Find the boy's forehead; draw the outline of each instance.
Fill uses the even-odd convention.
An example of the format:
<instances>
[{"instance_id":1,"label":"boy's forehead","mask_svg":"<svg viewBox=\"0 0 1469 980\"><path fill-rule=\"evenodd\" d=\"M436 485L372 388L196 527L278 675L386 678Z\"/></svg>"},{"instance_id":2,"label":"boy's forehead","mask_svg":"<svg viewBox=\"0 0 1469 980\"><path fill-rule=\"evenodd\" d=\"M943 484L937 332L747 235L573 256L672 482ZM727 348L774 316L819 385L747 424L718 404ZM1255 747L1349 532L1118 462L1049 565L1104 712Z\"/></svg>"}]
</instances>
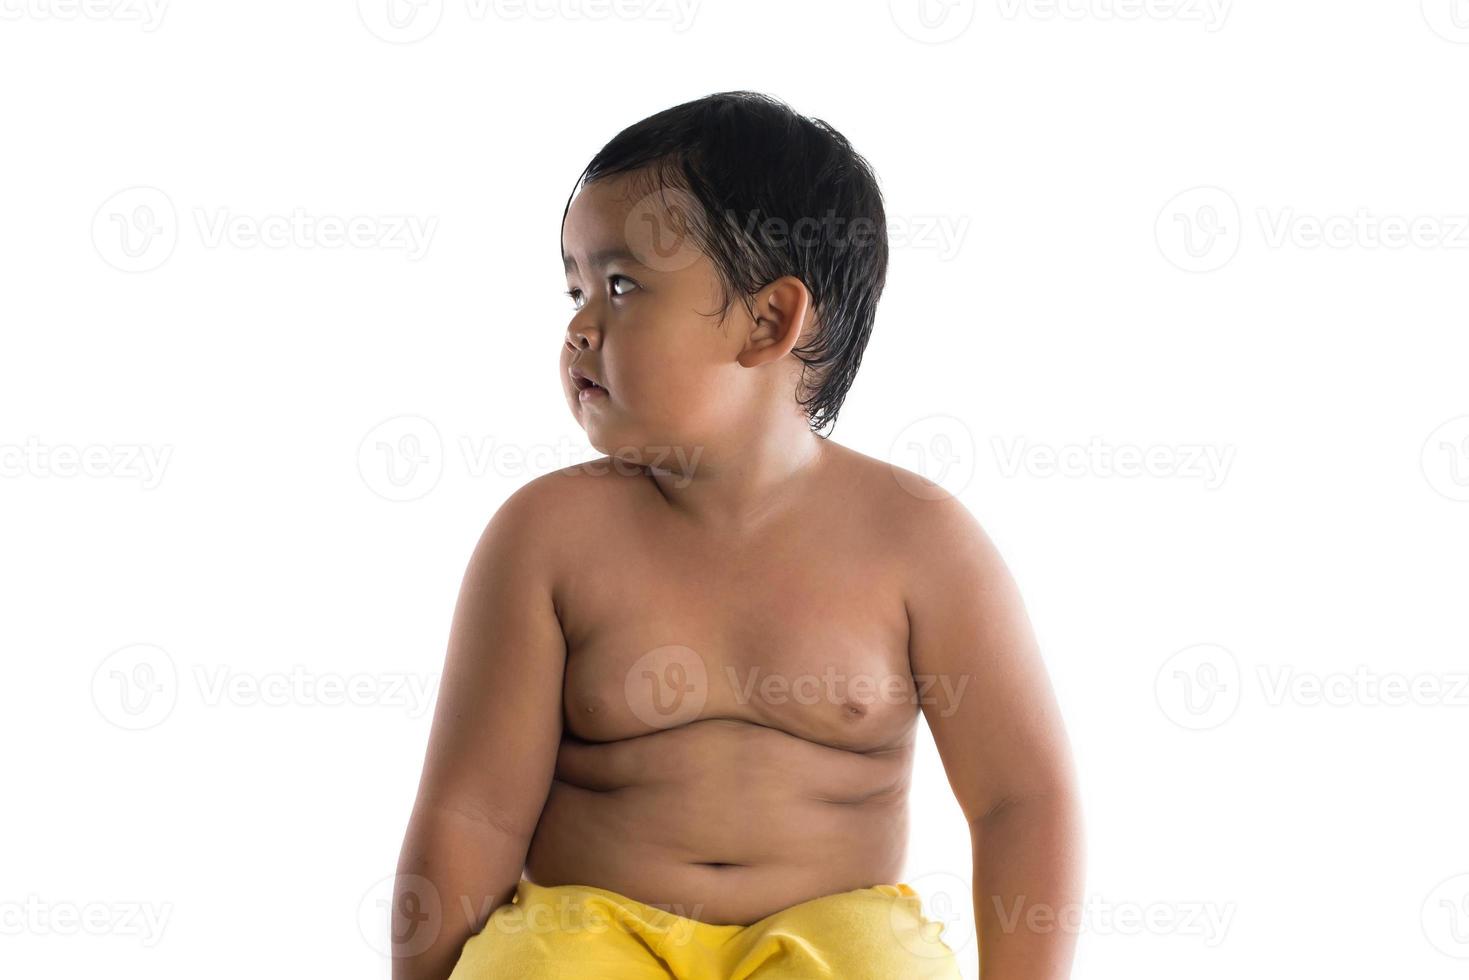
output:
<instances>
[{"instance_id":1,"label":"boy's forehead","mask_svg":"<svg viewBox=\"0 0 1469 980\"><path fill-rule=\"evenodd\" d=\"M562 234L562 255L568 268L574 267L573 259L593 265L600 264L598 260L613 257L617 251L632 254L626 233L627 218L633 204L624 193L607 186L607 182L599 181L587 185L577 193L568 211Z\"/></svg>"},{"instance_id":2,"label":"boy's forehead","mask_svg":"<svg viewBox=\"0 0 1469 980\"><path fill-rule=\"evenodd\" d=\"M697 261L698 247L689 231L693 200L686 192L674 187L650 187L627 174L588 183L576 194L568 211L562 234L563 261L567 271L596 269L614 260L634 263L652 271L668 272L682 270Z\"/></svg>"}]
</instances>

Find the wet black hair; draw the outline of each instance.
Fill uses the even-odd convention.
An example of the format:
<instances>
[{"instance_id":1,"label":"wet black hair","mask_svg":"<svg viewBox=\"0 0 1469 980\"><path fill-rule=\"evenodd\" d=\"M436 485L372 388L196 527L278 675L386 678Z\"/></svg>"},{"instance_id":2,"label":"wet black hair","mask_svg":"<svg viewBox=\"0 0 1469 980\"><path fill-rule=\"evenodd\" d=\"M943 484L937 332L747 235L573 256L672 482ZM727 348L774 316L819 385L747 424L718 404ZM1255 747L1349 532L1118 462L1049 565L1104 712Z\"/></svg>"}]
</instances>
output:
<instances>
[{"instance_id":1,"label":"wet black hair","mask_svg":"<svg viewBox=\"0 0 1469 980\"><path fill-rule=\"evenodd\" d=\"M705 213L689 216L688 230L695 244L714 262L723 285L725 311L736 295L749 307L752 294L783 275L799 277L811 294L816 332L792 350L803 365L797 399L816 435L833 425L856 374L869 339L886 276L889 247L882 196L871 166L838 131L823 120L802 116L773 96L747 91L716 93L663 110L622 130L596 154L578 179L563 215L563 226L573 198L586 183L627 173L646 178L649 189L674 187L691 196Z\"/></svg>"}]
</instances>

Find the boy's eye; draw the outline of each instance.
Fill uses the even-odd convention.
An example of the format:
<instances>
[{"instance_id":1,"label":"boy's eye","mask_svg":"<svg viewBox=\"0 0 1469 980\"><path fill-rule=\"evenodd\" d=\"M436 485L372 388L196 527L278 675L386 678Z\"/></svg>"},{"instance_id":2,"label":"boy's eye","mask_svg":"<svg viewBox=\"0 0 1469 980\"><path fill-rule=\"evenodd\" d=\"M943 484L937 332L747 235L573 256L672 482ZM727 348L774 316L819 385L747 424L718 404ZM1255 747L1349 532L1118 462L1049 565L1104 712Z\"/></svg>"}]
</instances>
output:
<instances>
[{"instance_id":1,"label":"boy's eye","mask_svg":"<svg viewBox=\"0 0 1469 980\"><path fill-rule=\"evenodd\" d=\"M636 289L637 283L625 276L618 274L613 274L606 278L612 289L612 295L617 296L627 295L624 291L619 291L617 283L621 281ZM580 290L574 287L564 293L572 299L574 308L579 311L585 302Z\"/></svg>"}]
</instances>

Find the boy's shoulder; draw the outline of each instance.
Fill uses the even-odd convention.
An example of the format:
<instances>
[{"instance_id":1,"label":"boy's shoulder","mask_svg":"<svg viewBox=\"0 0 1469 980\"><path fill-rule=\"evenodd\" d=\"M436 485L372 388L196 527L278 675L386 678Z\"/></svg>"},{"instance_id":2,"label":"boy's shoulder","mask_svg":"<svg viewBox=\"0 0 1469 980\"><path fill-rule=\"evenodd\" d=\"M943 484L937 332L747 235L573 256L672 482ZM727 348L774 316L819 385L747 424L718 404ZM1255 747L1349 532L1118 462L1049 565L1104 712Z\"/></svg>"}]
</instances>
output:
<instances>
[{"instance_id":1,"label":"boy's shoulder","mask_svg":"<svg viewBox=\"0 0 1469 980\"><path fill-rule=\"evenodd\" d=\"M866 489L853 494L857 507L848 526L854 535L860 535L900 571L901 587L911 623L950 615L958 608L991 610L1012 591L1005 562L979 520L958 497L927 477L888 461L857 455L848 462L854 485Z\"/></svg>"},{"instance_id":2,"label":"boy's shoulder","mask_svg":"<svg viewBox=\"0 0 1469 980\"><path fill-rule=\"evenodd\" d=\"M471 561L474 565L510 564L527 576L545 575L548 581L555 578L568 561L574 561L598 540L599 528L606 527L619 498L627 500L637 485L638 471L605 457L554 470L534 477L510 493L493 512L483 530Z\"/></svg>"},{"instance_id":3,"label":"boy's shoulder","mask_svg":"<svg viewBox=\"0 0 1469 980\"><path fill-rule=\"evenodd\" d=\"M960 500L931 479L895 464L832 442L831 463L826 478L816 490L810 512L817 525L830 533L855 538L860 552L880 555L929 568L988 543L976 518ZM490 521L512 535L520 550L575 559L617 522L619 515L632 515L651 489L645 468L605 455L539 475L519 487L506 498Z\"/></svg>"},{"instance_id":4,"label":"boy's shoulder","mask_svg":"<svg viewBox=\"0 0 1469 980\"><path fill-rule=\"evenodd\" d=\"M516 518L522 520L548 520L564 521L574 517L588 507L640 489L645 479L642 469L626 462L605 456L544 473L531 479L511 493L501 505L500 510L511 510Z\"/></svg>"},{"instance_id":5,"label":"boy's shoulder","mask_svg":"<svg viewBox=\"0 0 1469 980\"><path fill-rule=\"evenodd\" d=\"M610 508L640 490L645 479L640 469L625 462L604 456L544 473L524 483L503 500L491 519L491 525L512 525L522 530L521 539L547 546L552 538L586 541L576 533L584 528L590 531L606 520Z\"/></svg>"},{"instance_id":6,"label":"boy's shoulder","mask_svg":"<svg viewBox=\"0 0 1469 980\"><path fill-rule=\"evenodd\" d=\"M945 597L970 594L968 587L987 589L1001 584L1005 576L1004 561L979 519L960 498L925 476L889 461L855 454L849 465L863 477L853 483L867 489L855 495L861 511L849 526L875 544L879 552L901 569L905 593L911 598L926 596L945 601Z\"/></svg>"},{"instance_id":7,"label":"boy's shoulder","mask_svg":"<svg viewBox=\"0 0 1469 980\"><path fill-rule=\"evenodd\" d=\"M851 488L851 502L856 504L860 521L879 529L900 549L917 548L921 550L945 543L952 544L978 530L977 520L963 502L939 484L918 473L884 459L871 457L846 447L839 447L836 483Z\"/></svg>"}]
</instances>

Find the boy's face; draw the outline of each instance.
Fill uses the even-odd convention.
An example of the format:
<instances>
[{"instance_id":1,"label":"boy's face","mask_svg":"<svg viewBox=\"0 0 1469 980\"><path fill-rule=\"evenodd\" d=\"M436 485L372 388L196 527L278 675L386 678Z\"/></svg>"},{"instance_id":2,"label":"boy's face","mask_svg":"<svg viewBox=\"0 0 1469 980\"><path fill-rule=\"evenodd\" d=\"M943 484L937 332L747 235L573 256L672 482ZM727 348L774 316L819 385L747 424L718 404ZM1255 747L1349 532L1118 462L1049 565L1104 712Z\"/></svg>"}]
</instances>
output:
<instances>
[{"instance_id":1,"label":"boy's face","mask_svg":"<svg viewBox=\"0 0 1469 980\"><path fill-rule=\"evenodd\" d=\"M674 187L649 193L628 174L589 183L574 198L563 229L562 246L573 311L560 352L561 379L572 412L598 451L638 462L665 447L696 447L729 424L741 396L738 358L752 324L741 303L734 302L722 326L719 321L722 295L715 267L684 232L680 209L691 204L693 199ZM593 378L604 390L582 393L570 373L574 368Z\"/></svg>"}]
</instances>

